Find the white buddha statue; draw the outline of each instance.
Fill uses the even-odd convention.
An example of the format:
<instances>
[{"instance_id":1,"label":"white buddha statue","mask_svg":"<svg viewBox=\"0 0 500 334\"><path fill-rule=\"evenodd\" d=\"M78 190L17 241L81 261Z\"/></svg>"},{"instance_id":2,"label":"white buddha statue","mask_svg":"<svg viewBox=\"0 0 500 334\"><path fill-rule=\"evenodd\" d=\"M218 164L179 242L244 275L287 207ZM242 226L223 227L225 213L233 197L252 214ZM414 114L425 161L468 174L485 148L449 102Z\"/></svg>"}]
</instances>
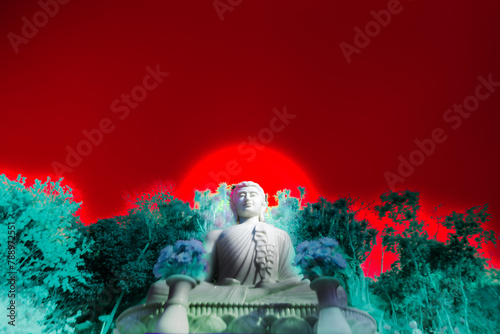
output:
<instances>
[{"instance_id":1,"label":"white buddha statue","mask_svg":"<svg viewBox=\"0 0 500 334\"><path fill-rule=\"evenodd\" d=\"M221 284L228 282L239 283L243 285L255 285L260 286L289 279L299 279L292 267L294 252L290 238L286 232L264 222L264 213L267 207L265 193L257 183L246 181L235 186L231 195L231 206L237 215L237 224L223 230L211 231L206 238L206 246L211 255L211 266L212 272L208 279Z\"/></svg>"},{"instance_id":2,"label":"white buddha statue","mask_svg":"<svg viewBox=\"0 0 500 334\"><path fill-rule=\"evenodd\" d=\"M230 302L241 303L245 302L274 303L278 302L311 303L317 303L316 293L310 289L308 280L301 281L292 264L294 256L294 250L289 235L284 231L264 222L264 213L267 207L266 197L262 188L256 182L246 181L235 185L231 194L231 206L237 218L237 224L223 230L216 230L209 233L205 240L205 247L210 257L210 272L205 282L202 282L192 290L189 296L189 302ZM148 294L147 303L160 302L165 301L168 296L168 287L163 279L153 284Z\"/></svg>"}]
</instances>

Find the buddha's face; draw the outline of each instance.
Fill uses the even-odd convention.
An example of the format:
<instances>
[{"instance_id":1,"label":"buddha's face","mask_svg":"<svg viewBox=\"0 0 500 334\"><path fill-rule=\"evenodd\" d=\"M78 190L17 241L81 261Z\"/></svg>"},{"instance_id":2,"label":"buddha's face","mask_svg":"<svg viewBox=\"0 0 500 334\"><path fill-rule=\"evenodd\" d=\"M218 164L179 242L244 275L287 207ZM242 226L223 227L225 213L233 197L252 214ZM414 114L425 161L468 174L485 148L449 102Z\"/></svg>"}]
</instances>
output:
<instances>
[{"instance_id":1,"label":"buddha's face","mask_svg":"<svg viewBox=\"0 0 500 334\"><path fill-rule=\"evenodd\" d=\"M249 186L251 187L243 187L239 189L236 195L233 199L234 204L239 217L246 218L251 218L259 215L264 212L266 207L263 199L259 193L259 190L255 187Z\"/></svg>"}]
</instances>

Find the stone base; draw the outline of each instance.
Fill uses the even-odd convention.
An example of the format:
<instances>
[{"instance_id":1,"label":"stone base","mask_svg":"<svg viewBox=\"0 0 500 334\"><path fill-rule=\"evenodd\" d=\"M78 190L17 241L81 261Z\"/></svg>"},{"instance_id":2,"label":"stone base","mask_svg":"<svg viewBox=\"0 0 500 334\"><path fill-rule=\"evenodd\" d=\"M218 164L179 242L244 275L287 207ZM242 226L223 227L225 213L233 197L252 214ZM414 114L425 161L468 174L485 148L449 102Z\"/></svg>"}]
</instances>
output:
<instances>
[{"instance_id":1,"label":"stone base","mask_svg":"<svg viewBox=\"0 0 500 334\"><path fill-rule=\"evenodd\" d=\"M315 327L318 317L318 304L289 304L283 303L279 304L194 303L189 305L188 316L191 333L290 333L311 334L315 333ZM154 328L158 319L165 309L166 303L154 303L139 305L129 309L122 313L117 320L117 327L116 334L136 334L155 333ZM342 314L351 328L352 334L372 334L376 332L376 321L367 313L354 308L347 307L340 309Z\"/></svg>"}]
</instances>

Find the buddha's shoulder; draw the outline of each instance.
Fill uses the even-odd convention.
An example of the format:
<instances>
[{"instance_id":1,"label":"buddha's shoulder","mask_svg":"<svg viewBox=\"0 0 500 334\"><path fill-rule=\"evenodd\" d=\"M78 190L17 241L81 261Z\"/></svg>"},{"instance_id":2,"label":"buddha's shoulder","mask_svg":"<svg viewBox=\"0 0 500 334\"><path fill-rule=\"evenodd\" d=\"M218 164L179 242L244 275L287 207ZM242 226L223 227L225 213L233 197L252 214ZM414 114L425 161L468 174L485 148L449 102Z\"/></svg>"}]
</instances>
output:
<instances>
[{"instance_id":1,"label":"buddha's shoulder","mask_svg":"<svg viewBox=\"0 0 500 334\"><path fill-rule=\"evenodd\" d=\"M271 224L267 223L264 224L265 228L267 231L267 233L271 233L277 237L283 240L287 240L290 239L289 235L286 231Z\"/></svg>"},{"instance_id":2,"label":"buddha's shoulder","mask_svg":"<svg viewBox=\"0 0 500 334\"><path fill-rule=\"evenodd\" d=\"M271 225L273 229L275 234L282 238L287 239L291 238L290 237L288 233L284 230L272 225Z\"/></svg>"},{"instance_id":3,"label":"buddha's shoulder","mask_svg":"<svg viewBox=\"0 0 500 334\"><path fill-rule=\"evenodd\" d=\"M236 229L238 229L238 226L240 225L233 225L224 229L213 230L208 233L205 239L205 240L214 242L230 233Z\"/></svg>"},{"instance_id":4,"label":"buddha's shoulder","mask_svg":"<svg viewBox=\"0 0 500 334\"><path fill-rule=\"evenodd\" d=\"M211 248L213 245L219 238L223 230L212 230L206 235L205 240L205 246Z\"/></svg>"},{"instance_id":5,"label":"buddha's shoulder","mask_svg":"<svg viewBox=\"0 0 500 334\"><path fill-rule=\"evenodd\" d=\"M208 233L206 238L215 242L217 239L221 239L228 235L233 235L243 233L253 233L254 228L258 225L262 228L268 233L272 233L275 235L285 238L290 238L287 232L273 225L266 223L259 223L255 224L236 224L221 230L214 230Z\"/></svg>"}]
</instances>

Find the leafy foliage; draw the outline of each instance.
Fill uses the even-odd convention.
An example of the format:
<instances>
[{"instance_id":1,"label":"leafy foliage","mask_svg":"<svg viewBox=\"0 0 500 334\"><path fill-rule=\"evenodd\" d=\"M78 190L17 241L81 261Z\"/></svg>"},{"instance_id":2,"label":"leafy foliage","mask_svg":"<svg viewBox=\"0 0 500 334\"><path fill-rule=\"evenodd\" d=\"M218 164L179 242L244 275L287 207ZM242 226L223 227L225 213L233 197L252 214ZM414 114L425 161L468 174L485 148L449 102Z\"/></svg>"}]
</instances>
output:
<instances>
[{"instance_id":1,"label":"leafy foliage","mask_svg":"<svg viewBox=\"0 0 500 334\"><path fill-rule=\"evenodd\" d=\"M51 182L49 177L45 183L38 180L30 187L26 186L25 179L20 176L15 180L10 180L4 175L0 175L0 235L8 236L8 226L15 226L16 236L15 258L8 263L6 253L0 260L2 268L9 268L16 273L16 299L20 310L17 317L22 325L22 319L28 319L32 316L38 319L37 325L26 327L35 332L49 331L55 333L64 333L74 331L69 325L78 311L74 302L82 296L91 276L85 271L83 257L91 250L92 242L82 236L79 230L81 225L75 215L81 204L73 202L72 190L62 185L61 181ZM2 250L7 250L7 238L2 237L0 246ZM57 320L62 318L70 320L62 323ZM34 296L38 297L32 303L29 299ZM2 282L6 282L5 275L8 273L4 272ZM2 327L7 322L2 322Z\"/></svg>"},{"instance_id":2,"label":"leafy foliage","mask_svg":"<svg viewBox=\"0 0 500 334\"><path fill-rule=\"evenodd\" d=\"M141 302L151 285L155 280L152 269L157 260L161 249L168 244L172 244L181 239L190 238L200 238L200 233L196 230L199 218L197 214L192 211L188 204L176 199L167 190L163 189L156 193L143 195L136 200L136 206L125 216L118 216L113 218L100 220L86 228L86 233L89 238L94 241L93 253L86 255L85 260L87 266L94 276L94 287L90 301L98 303L97 307L86 308L85 316L79 319L80 323L86 320L94 321L98 318L108 319L115 308L115 314L119 314L126 309ZM112 300L102 303L99 296L110 289L106 290L106 285L119 277L119 284L114 290L120 293L110 293Z\"/></svg>"},{"instance_id":3,"label":"leafy foliage","mask_svg":"<svg viewBox=\"0 0 500 334\"><path fill-rule=\"evenodd\" d=\"M300 223L302 227L298 232L304 240L310 240L323 237L330 237L338 240L342 248L351 261L355 262L355 266L359 265L364 262L371 251L376 242L377 230L369 227L369 223L366 219L360 220L356 219L356 212L352 208L354 204L353 200L349 198L342 198L334 202L330 202L321 196L317 203L308 203L307 207L302 211L301 219Z\"/></svg>"},{"instance_id":4,"label":"leafy foliage","mask_svg":"<svg viewBox=\"0 0 500 334\"><path fill-rule=\"evenodd\" d=\"M236 219L230 205L230 200L231 188L225 183L221 183L216 191L213 194L210 190L200 191L196 191L194 199L195 207L194 212L196 212L199 219L199 224L197 228L203 237L211 231L215 229L222 229L230 226L236 224Z\"/></svg>"},{"instance_id":5,"label":"leafy foliage","mask_svg":"<svg viewBox=\"0 0 500 334\"><path fill-rule=\"evenodd\" d=\"M495 328L492 322L483 320L484 310L477 297L487 286L491 286L492 282L487 276L486 261L479 252L483 243L496 241L493 231L485 231L481 225L486 222L489 216L486 211L487 205L481 208L477 207L467 210L465 214L459 214L454 212L439 223L451 230L445 242L430 238L424 228L425 224L418 216L420 206L418 192L405 191L397 193L388 193L381 196L382 204L375 208L381 217L388 217L395 223L395 227L386 225L382 239L382 244L388 251L397 253L398 259L387 272L383 273L372 285L372 292L385 302L389 318L385 319L391 329L408 330L408 324L416 320L422 330L427 332L472 333L492 332Z\"/></svg>"},{"instance_id":6,"label":"leafy foliage","mask_svg":"<svg viewBox=\"0 0 500 334\"><path fill-rule=\"evenodd\" d=\"M331 202L321 196L317 203L308 203L306 207L300 211L296 221L297 226L293 231L297 240L301 241L318 239L324 237L333 238L339 242L339 246L347 263L347 267L342 272L337 275L339 279L343 284L349 297L349 304L362 309L369 310L369 299L367 283L361 266L368 256L376 243L376 238L378 231L373 228L369 227L369 222L365 219L360 220L356 218L357 211L353 209L355 201L350 198L341 198L334 202Z\"/></svg>"},{"instance_id":7,"label":"leafy foliage","mask_svg":"<svg viewBox=\"0 0 500 334\"><path fill-rule=\"evenodd\" d=\"M274 207L270 207L266 216L266 221L271 224L287 232L290 236L293 243L298 244L304 241L300 236L301 222L300 223L302 211L300 209L301 200L290 195L290 190L286 189L285 190L276 192L275 198L278 205Z\"/></svg>"}]
</instances>

